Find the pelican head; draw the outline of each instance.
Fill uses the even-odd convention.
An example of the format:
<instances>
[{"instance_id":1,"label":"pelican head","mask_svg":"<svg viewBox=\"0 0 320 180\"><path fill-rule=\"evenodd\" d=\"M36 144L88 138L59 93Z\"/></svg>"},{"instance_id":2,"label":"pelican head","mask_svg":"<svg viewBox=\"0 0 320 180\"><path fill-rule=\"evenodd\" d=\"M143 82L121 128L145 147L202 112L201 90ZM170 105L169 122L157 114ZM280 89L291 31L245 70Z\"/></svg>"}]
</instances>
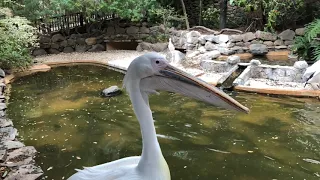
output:
<instances>
[{"instance_id":1,"label":"pelican head","mask_svg":"<svg viewBox=\"0 0 320 180\"><path fill-rule=\"evenodd\" d=\"M169 64L165 57L159 54L154 52L150 52L143 55L133 60L128 69L124 79L124 87L129 88L133 85L139 84L141 91L149 93L153 93L157 90L162 90L182 94L199 100L204 101L210 104L222 107L227 109L239 111L247 113L249 112L249 109L238 102L222 91L215 87L191 75L184 72Z\"/></svg>"}]
</instances>

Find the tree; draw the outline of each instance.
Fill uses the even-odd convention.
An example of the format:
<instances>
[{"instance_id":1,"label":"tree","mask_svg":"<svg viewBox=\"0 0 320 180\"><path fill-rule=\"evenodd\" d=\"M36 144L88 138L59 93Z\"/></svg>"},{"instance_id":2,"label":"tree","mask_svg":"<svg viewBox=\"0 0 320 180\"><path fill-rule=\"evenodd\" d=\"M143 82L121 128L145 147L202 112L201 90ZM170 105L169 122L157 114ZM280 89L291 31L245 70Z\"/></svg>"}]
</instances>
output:
<instances>
[{"instance_id":1,"label":"tree","mask_svg":"<svg viewBox=\"0 0 320 180\"><path fill-rule=\"evenodd\" d=\"M227 17L227 8L228 0L220 0L220 29L222 29L226 27Z\"/></svg>"},{"instance_id":2,"label":"tree","mask_svg":"<svg viewBox=\"0 0 320 180\"><path fill-rule=\"evenodd\" d=\"M191 28L190 27L188 17L186 10L185 3L184 5L184 0L181 0L181 3L183 11L184 16L187 29Z\"/></svg>"}]
</instances>

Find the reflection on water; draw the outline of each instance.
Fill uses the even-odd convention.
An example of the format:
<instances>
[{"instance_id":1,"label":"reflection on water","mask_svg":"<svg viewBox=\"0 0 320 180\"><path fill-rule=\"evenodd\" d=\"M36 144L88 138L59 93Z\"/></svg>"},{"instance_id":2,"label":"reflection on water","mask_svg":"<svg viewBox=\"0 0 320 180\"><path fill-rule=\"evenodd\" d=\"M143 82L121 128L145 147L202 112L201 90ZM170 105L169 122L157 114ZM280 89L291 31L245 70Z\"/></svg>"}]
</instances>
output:
<instances>
[{"instance_id":1,"label":"reflection on water","mask_svg":"<svg viewBox=\"0 0 320 180\"><path fill-rule=\"evenodd\" d=\"M154 95L149 99L154 118L160 144L164 155L170 167L173 180L204 180L221 179L230 180L313 179L319 179L320 175L320 117L320 108L319 101L314 99L279 98L259 95L233 92L232 96L251 109L250 115L238 114L224 110L175 94L162 92L160 96ZM74 169L84 166L92 166L129 156L140 155L141 151L141 136L138 123L133 113L130 101L126 93L114 98L100 98L100 91L104 88L114 85L121 86L123 75L101 67L85 66L55 68L49 72L36 74L22 78L13 83L10 103L8 108L9 114L19 131L20 136L27 145L35 146L39 153L37 161L42 167L48 179L59 179L66 178L75 173Z\"/></svg>"}]
</instances>

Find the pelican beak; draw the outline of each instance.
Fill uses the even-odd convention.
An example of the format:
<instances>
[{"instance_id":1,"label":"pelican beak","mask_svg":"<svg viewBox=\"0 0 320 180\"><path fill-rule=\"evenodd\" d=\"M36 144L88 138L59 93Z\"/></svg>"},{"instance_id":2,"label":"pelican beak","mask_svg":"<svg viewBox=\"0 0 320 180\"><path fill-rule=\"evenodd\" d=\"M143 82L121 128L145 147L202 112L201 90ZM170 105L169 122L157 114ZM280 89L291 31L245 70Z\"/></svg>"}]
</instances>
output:
<instances>
[{"instance_id":1,"label":"pelican beak","mask_svg":"<svg viewBox=\"0 0 320 180\"><path fill-rule=\"evenodd\" d=\"M162 87L157 89L168 90L166 91L175 92L204 101L213 105L219 106L224 108L238 111L246 113L249 113L250 110L222 91L215 87L197 78L178 69L170 65L165 68L159 71L159 75L165 78L161 80Z\"/></svg>"}]
</instances>

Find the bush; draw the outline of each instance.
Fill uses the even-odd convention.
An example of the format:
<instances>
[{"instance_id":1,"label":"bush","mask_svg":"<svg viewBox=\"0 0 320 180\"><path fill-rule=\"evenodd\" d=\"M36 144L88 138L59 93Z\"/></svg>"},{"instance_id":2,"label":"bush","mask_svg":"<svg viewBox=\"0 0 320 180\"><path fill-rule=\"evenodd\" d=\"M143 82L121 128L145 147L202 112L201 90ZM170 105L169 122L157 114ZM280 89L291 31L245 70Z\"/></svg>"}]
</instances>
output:
<instances>
[{"instance_id":1,"label":"bush","mask_svg":"<svg viewBox=\"0 0 320 180\"><path fill-rule=\"evenodd\" d=\"M0 45L1 43L0 50L0 67L5 69L18 68L23 68L29 66L32 62L32 58L30 54L30 49L36 46L37 38L35 34L35 28L29 25L30 23L26 18L20 17L12 17L11 13L8 13L8 9L0 8Z\"/></svg>"}]
</instances>

